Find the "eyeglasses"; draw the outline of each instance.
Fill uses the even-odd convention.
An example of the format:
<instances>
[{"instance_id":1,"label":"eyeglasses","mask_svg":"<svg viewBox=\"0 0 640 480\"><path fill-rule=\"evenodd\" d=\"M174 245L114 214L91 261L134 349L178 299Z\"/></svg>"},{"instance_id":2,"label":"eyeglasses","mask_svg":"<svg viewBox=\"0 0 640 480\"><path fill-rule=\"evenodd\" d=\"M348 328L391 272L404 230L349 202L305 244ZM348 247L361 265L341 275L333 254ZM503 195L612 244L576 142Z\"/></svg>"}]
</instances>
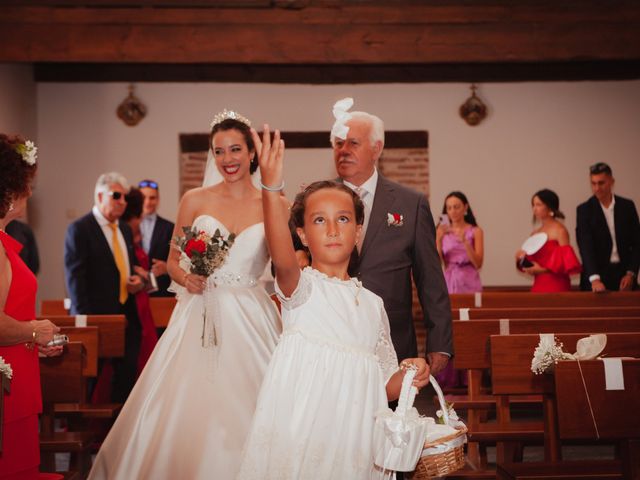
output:
<instances>
[{"instance_id":1,"label":"eyeglasses","mask_svg":"<svg viewBox=\"0 0 640 480\"><path fill-rule=\"evenodd\" d=\"M125 200L126 202L126 197L124 193L116 191L110 191L106 192L106 194L112 197L116 201L121 199L121 198Z\"/></svg>"},{"instance_id":2,"label":"eyeglasses","mask_svg":"<svg viewBox=\"0 0 640 480\"><path fill-rule=\"evenodd\" d=\"M140 188L144 188L146 187L158 190L158 183L150 180L144 180L140 182L139 181L138 187Z\"/></svg>"},{"instance_id":3,"label":"eyeglasses","mask_svg":"<svg viewBox=\"0 0 640 480\"><path fill-rule=\"evenodd\" d=\"M589 167L591 168L590 169L590 174L594 175L604 173L611 175L612 171L609 165L603 162L599 162Z\"/></svg>"}]
</instances>

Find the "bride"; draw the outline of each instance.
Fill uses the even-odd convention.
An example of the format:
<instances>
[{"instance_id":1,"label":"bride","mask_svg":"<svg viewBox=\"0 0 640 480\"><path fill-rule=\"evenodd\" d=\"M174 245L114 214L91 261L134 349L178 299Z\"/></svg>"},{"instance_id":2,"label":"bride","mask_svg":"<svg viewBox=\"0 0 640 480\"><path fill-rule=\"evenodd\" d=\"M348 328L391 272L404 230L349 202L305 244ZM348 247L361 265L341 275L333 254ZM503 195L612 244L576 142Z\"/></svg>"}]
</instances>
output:
<instances>
[{"instance_id":1,"label":"bride","mask_svg":"<svg viewBox=\"0 0 640 480\"><path fill-rule=\"evenodd\" d=\"M205 479L234 478L239 468L241 451L254 413L258 391L281 329L281 321L273 302L257 282L268 261L260 192L252 185L251 174L257 167L256 154L248 120L236 113L224 110L213 119L210 140L211 149L204 186L187 192L181 200L174 234L181 235L183 226L194 226L211 234L217 229L226 237L233 232L236 238L223 265L209 279L189 273L177 250L172 250L167 265L178 299L168 327L161 338L97 456L90 474L89 479L174 478ZM206 330L215 329L215 342L203 342L203 314L206 306Z\"/></svg>"}]
</instances>

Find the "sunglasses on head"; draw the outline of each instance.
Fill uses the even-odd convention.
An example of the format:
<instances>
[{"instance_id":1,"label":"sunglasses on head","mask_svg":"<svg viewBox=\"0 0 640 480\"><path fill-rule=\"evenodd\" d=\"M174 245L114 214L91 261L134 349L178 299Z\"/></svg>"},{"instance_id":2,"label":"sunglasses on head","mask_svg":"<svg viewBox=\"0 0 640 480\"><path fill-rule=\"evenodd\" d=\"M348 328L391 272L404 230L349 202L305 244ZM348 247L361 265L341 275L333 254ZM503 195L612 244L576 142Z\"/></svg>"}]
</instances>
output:
<instances>
[{"instance_id":1,"label":"sunglasses on head","mask_svg":"<svg viewBox=\"0 0 640 480\"><path fill-rule=\"evenodd\" d=\"M126 197L124 193L116 191L109 191L105 193L110 196L115 200L120 200L121 198L125 200L126 202Z\"/></svg>"},{"instance_id":2,"label":"sunglasses on head","mask_svg":"<svg viewBox=\"0 0 640 480\"><path fill-rule=\"evenodd\" d=\"M611 168L607 164L602 162L598 162L590 167L590 174L594 175L597 174L606 173L610 175L612 174Z\"/></svg>"},{"instance_id":3,"label":"sunglasses on head","mask_svg":"<svg viewBox=\"0 0 640 480\"><path fill-rule=\"evenodd\" d=\"M139 181L138 187L140 188L144 188L146 187L158 190L158 186L157 182L152 181L148 180L144 180L140 182Z\"/></svg>"}]
</instances>

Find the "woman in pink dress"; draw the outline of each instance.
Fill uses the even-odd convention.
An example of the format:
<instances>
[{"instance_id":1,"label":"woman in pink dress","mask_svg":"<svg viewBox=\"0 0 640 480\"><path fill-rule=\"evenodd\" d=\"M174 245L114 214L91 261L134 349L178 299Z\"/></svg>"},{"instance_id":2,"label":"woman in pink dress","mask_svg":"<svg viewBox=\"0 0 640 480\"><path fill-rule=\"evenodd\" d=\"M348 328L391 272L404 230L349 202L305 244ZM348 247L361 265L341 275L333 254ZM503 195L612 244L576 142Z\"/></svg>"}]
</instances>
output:
<instances>
[{"instance_id":1,"label":"woman in pink dress","mask_svg":"<svg viewBox=\"0 0 640 480\"><path fill-rule=\"evenodd\" d=\"M484 250L482 229L478 226L466 196L462 192L454 191L447 196L444 203L441 220L436 232L436 241L439 254L445 269L445 278L449 293L474 293L483 290L479 274L483 261Z\"/></svg>"},{"instance_id":2,"label":"woman in pink dress","mask_svg":"<svg viewBox=\"0 0 640 480\"><path fill-rule=\"evenodd\" d=\"M540 222L540 227L534 230L531 234L542 233L547 234L547 240L539 250L529 255L523 250L516 252L517 268L521 271L533 276L534 280L531 291L544 293L569 291L571 287L570 276L581 272L581 265L571 245L567 229L559 220L565 217L559 209L559 198L556 193L548 189L544 189L535 193L532 198L532 205L534 222Z\"/></svg>"},{"instance_id":3,"label":"woman in pink dress","mask_svg":"<svg viewBox=\"0 0 640 480\"><path fill-rule=\"evenodd\" d=\"M483 261L484 250L483 237L483 230L478 226L466 196L462 192L453 191L445 199L441 219L436 232L436 242L438 251L445 270L445 279L449 293L473 293L482 291L482 286L479 274ZM436 376L439 383L443 388L454 388L466 385L466 371L454 369L453 363L449 363L445 369Z\"/></svg>"}]
</instances>

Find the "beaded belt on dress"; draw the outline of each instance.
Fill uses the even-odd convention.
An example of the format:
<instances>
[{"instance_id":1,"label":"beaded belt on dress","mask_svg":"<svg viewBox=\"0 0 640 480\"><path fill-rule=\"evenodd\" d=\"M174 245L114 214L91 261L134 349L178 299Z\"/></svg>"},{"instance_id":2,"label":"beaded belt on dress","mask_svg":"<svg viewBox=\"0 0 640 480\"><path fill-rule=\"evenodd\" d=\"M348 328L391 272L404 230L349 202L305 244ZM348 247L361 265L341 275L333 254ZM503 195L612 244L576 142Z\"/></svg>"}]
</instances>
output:
<instances>
[{"instance_id":1,"label":"beaded belt on dress","mask_svg":"<svg viewBox=\"0 0 640 480\"><path fill-rule=\"evenodd\" d=\"M344 344L339 343L332 339L316 335L313 335L295 328L288 328L283 331L282 336L283 338L297 336L301 337L310 342L315 344L332 348L332 349L346 353L356 354L375 358L374 352L364 346Z\"/></svg>"},{"instance_id":2,"label":"beaded belt on dress","mask_svg":"<svg viewBox=\"0 0 640 480\"><path fill-rule=\"evenodd\" d=\"M215 272L209 277L209 281L213 282L216 287L222 287L226 286L231 287L255 287L258 283L258 278L254 276L246 274L230 272L226 271L227 272Z\"/></svg>"}]
</instances>

